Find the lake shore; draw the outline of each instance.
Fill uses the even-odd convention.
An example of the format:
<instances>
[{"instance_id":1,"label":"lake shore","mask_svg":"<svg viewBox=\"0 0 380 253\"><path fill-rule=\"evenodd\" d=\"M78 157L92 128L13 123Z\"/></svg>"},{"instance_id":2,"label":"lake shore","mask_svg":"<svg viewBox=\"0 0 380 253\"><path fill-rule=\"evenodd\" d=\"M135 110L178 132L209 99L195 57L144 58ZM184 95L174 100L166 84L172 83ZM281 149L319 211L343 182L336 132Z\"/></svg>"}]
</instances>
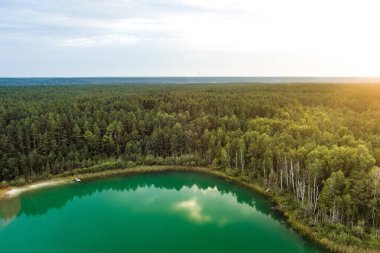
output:
<instances>
[{"instance_id":1,"label":"lake shore","mask_svg":"<svg viewBox=\"0 0 380 253\"><path fill-rule=\"evenodd\" d=\"M184 171L195 172L207 174L219 177L237 183L250 189L270 197L260 186L252 183L244 182L238 178L230 176L220 171L211 169L204 167L173 166L163 166L141 166L125 169L116 169L90 173L74 173L71 175L56 175L51 178L33 182L27 182L20 186L7 186L3 188L0 188L0 199L15 197L25 192L42 188L70 183L72 183L75 177L79 177L84 182L96 179L115 176L122 176L138 174L153 173L163 172L180 171L178 172Z\"/></svg>"},{"instance_id":2,"label":"lake shore","mask_svg":"<svg viewBox=\"0 0 380 253\"><path fill-rule=\"evenodd\" d=\"M71 175L58 175L46 180L30 183L26 183L25 185L16 187L8 186L4 188L0 188L0 200L2 199L15 197L25 192L42 188L65 184L73 182L74 176L79 177L84 182L101 178L117 176L124 176L137 174L160 173L158 172L185 171L202 173L218 177L237 184L264 195L271 200L278 206L283 206L283 199L278 195L267 190L255 183L251 182L247 182L238 177L228 175L224 172L203 167L173 166L140 166L132 168L108 170L98 172L78 174L74 173ZM346 245L338 244L322 236L307 225L297 220L296 216L285 208L277 209L284 217L294 230L295 229L298 233L332 252L346 252L344 253L358 252L379 253L380 251L376 249L365 249Z\"/></svg>"},{"instance_id":3,"label":"lake shore","mask_svg":"<svg viewBox=\"0 0 380 253\"><path fill-rule=\"evenodd\" d=\"M68 180L64 179L51 179L45 181L29 184L19 187L9 187L6 189L0 190L0 199L5 198L10 198L18 196L22 193L25 192L29 191L46 187L59 185L62 184L68 183Z\"/></svg>"},{"instance_id":4,"label":"lake shore","mask_svg":"<svg viewBox=\"0 0 380 253\"><path fill-rule=\"evenodd\" d=\"M149 173L169 171L188 171L205 172L210 169L204 168L198 168L178 166L140 166L132 168L108 170L104 171L89 173L74 173L71 175L57 175L50 178L39 181L31 182L27 182L19 186L7 186L0 188L0 200L3 199L15 197L25 192L42 188L70 183L72 183L74 179L74 176L80 177L81 181L88 181L93 179L116 176L129 175L145 173Z\"/></svg>"},{"instance_id":5,"label":"lake shore","mask_svg":"<svg viewBox=\"0 0 380 253\"><path fill-rule=\"evenodd\" d=\"M5 188L0 188L0 200L6 196L4 195L8 192L9 188L10 187L3 187Z\"/></svg>"}]
</instances>

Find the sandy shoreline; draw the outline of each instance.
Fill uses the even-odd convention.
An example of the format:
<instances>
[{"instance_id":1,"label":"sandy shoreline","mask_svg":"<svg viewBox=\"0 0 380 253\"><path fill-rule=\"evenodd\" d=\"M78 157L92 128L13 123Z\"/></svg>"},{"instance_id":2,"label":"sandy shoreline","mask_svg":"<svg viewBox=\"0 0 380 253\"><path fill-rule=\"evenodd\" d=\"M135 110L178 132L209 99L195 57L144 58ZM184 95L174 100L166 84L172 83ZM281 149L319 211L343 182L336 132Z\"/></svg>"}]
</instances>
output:
<instances>
[{"instance_id":1,"label":"sandy shoreline","mask_svg":"<svg viewBox=\"0 0 380 253\"><path fill-rule=\"evenodd\" d=\"M0 199L2 199L6 193L7 192L11 189L8 187L4 187L6 188L0 188Z\"/></svg>"},{"instance_id":2,"label":"sandy shoreline","mask_svg":"<svg viewBox=\"0 0 380 253\"><path fill-rule=\"evenodd\" d=\"M69 183L73 181L74 176L70 175L71 176L58 177L28 184L21 186L14 187L8 186L4 188L0 188L0 200L12 198L18 196L22 193L32 190L47 187L65 184ZM99 172L78 174L76 175L82 179L88 180L112 176L124 175L140 173L155 172L171 170L181 168L182 171L184 167L176 166L164 166L160 167L154 166L140 166L136 168L124 169L119 169Z\"/></svg>"},{"instance_id":3,"label":"sandy shoreline","mask_svg":"<svg viewBox=\"0 0 380 253\"><path fill-rule=\"evenodd\" d=\"M1 189L0 190L0 199L3 199L15 197L19 195L24 192L41 188L63 184L68 182L64 179L51 179L53 180L49 180L41 182L33 183L28 185L17 187L9 187Z\"/></svg>"},{"instance_id":4,"label":"sandy shoreline","mask_svg":"<svg viewBox=\"0 0 380 253\"><path fill-rule=\"evenodd\" d=\"M174 166L140 166L135 168L123 169L119 169L104 171L89 173L79 173L75 175L80 178L84 181L100 178L116 176L148 173L168 171L191 171L200 172L217 175L219 173L214 173L208 169L199 167ZM8 186L4 188L0 188L0 199L7 199L12 198L18 196L22 193L32 190L47 187L65 184L73 182L74 175L69 175L71 176L58 177L28 184L21 186L14 187Z\"/></svg>"}]
</instances>

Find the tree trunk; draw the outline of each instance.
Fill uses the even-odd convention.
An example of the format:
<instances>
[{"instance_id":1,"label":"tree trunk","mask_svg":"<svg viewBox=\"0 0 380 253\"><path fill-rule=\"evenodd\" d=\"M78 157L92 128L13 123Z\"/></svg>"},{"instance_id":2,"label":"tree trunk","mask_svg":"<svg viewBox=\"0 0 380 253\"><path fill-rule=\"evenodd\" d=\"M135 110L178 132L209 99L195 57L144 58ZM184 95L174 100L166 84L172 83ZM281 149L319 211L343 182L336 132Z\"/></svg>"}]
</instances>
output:
<instances>
[{"instance_id":1,"label":"tree trunk","mask_svg":"<svg viewBox=\"0 0 380 253\"><path fill-rule=\"evenodd\" d=\"M290 163L291 167L291 179L293 192L295 192L295 188L294 177L294 172L293 161L291 158L291 165Z\"/></svg>"},{"instance_id":2,"label":"tree trunk","mask_svg":"<svg viewBox=\"0 0 380 253\"><path fill-rule=\"evenodd\" d=\"M241 148L240 152L241 162L241 170L244 171L244 164L245 166L244 162L243 151Z\"/></svg>"},{"instance_id":3,"label":"tree trunk","mask_svg":"<svg viewBox=\"0 0 380 253\"><path fill-rule=\"evenodd\" d=\"M314 184L313 197L314 209L314 213L316 212L319 198L319 188L316 182L316 175L314 175Z\"/></svg>"},{"instance_id":4,"label":"tree trunk","mask_svg":"<svg viewBox=\"0 0 380 253\"><path fill-rule=\"evenodd\" d=\"M264 179L266 182L266 168L265 163L266 165L266 161L265 158L263 162L263 167Z\"/></svg>"},{"instance_id":5,"label":"tree trunk","mask_svg":"<svg viewBox=\"0 0 380 253\"><path fill-rule=\"evenodd\" d=\"M237 151L235 151L235 168L237 171L238 163L238 158Z\"/></svg>"},{"instance_id":6,"label":"tree trunk","mask_svg":"<svg viewBox=\"0 0 380 253\"><path fill-rule=\"evenodd\" d=\"M288 171L287 160L285 156L285 176L286 180L287 190L289 187L289 180Z\"/></svg>"},{"instance_id":7,"label":"tree trunk","mask_svg":"<svg viewBox=\"0 0 380 253\"><path fill-rule=\"evenodd\" d=\"M375 206L373 206L372 209L372 226L375 227L375 221L376 213Z\"/></svg>"}]
</instances>

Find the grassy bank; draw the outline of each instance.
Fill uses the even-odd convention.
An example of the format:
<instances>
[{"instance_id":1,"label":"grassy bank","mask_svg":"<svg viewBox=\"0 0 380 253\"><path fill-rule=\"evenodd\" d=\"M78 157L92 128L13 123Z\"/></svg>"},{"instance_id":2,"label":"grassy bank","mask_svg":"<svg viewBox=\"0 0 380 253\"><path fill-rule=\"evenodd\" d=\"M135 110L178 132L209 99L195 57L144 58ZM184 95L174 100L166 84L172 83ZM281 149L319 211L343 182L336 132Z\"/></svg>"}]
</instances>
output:
<instances>
[{"instance_id":1,"label":"grassy bank","mask_svg":"<svg viewBox=\"0 0 380 253\"><path fill-rule=\"evenodd\" d=\"M97 166L94 170L88 168L75 170L54 176L48 179L31 183L23 183L23 185L15 186L9 186L0 188L0 199L8 193L12 191L21 192L34 189L41 187L72 182L74 176L80 177L84 181L88 181L99 178L140 174L155 173L177 171L185 171L202 173L222 178L236 184L238 184L249 189L262 194L272 200L279 208L276 209L284 216L289 224L299 233L314 242L333 252L342 252L346 253L359 252L364 252L373 253L380 252L378 249L367 249L335 243L335 242L324 237L312 228L305 224L299 221L294 213L286 208L286 199L272 191L268 191L255 182L247 181L247 179L236 176L229 175L222 171L203 167L175 166L139 166L130 168L101 170L102 167Z\"/></svg>"}]
</instances>

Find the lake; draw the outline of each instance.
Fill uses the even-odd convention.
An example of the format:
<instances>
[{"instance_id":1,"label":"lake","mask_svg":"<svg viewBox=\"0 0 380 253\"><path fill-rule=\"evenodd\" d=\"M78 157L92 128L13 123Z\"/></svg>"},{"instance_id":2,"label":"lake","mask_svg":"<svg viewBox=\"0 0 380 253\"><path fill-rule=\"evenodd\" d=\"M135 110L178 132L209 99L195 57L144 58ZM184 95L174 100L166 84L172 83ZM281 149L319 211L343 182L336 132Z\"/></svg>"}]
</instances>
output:
<instances>
[{"instance_id":1,"label":"lake","mask_svg":"<svg viewBox=\"0 0 380 253\"><path fill-rule=\"evenodd\" d=\"M308 253L325 251L300 236L291 229L280 216L272 212L272 202L256 193L221 179L206 175L187 172L170 172L170 173L135 175L126 177L108 178L75 184L75 183L36 190L27 192L16 198L0 202L0 253L34 252L38 253L51 252L149 252L162 253L207 252L275 252Z\"/></svg>"}]
</instances>

